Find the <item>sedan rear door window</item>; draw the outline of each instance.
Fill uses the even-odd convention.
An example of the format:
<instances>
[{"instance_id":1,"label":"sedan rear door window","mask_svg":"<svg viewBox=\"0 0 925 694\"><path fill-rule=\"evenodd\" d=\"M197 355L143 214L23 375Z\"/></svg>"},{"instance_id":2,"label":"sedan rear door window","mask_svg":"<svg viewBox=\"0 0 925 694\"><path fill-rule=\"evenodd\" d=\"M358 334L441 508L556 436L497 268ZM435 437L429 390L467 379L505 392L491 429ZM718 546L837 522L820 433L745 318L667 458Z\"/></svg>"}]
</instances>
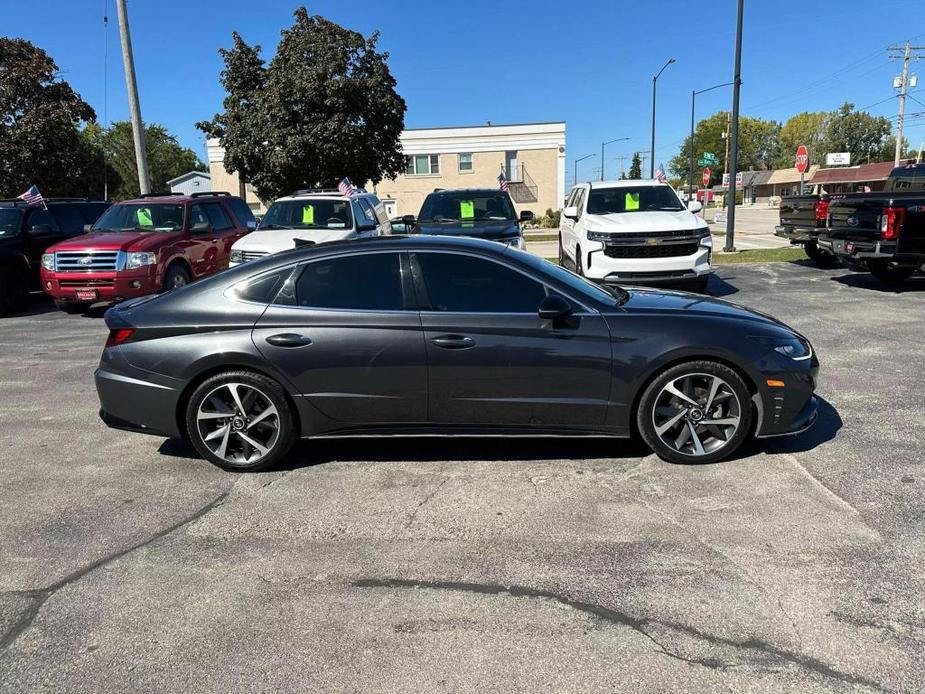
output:
<instances>
[{"instance_id":1,"label":"sedan rear door window","mask_svg":"<svg viewBox=\"0 0 925 694\"><path fill-rule=\"evenodd\" d=\"M316 261L307 264L297 280L295 301L298 306L325 309L380 311L404 310L399 253L372 253Z\"/></svg>"}]
</instances>

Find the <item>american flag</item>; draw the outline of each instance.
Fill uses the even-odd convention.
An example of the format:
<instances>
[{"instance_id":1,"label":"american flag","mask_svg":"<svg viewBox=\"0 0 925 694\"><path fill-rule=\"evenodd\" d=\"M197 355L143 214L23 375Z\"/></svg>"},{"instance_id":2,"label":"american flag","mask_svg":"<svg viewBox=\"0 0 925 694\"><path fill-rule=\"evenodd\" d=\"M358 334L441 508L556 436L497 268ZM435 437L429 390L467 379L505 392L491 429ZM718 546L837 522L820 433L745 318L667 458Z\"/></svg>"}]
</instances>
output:
<instances>
[{"instance_id":1,"label":"american flag","mask_svg":"<svg viewBox=\"0 0 925 694\"><path fill-rule=\"evenodd\" d=\"M347 196L351 196L355 194L357 190L355 186L351 182L348 178L344 177L338 185L338 189L341 194Z\"/></svg>"},{"instance_id":2,"label":"american flag","mask_svg":"<svg viewBox=\"0 0 925 694\"><path fill-rule=\"evenodd\" d=\"M503 167L497 179L499 183L501 191L508 192L508 181L505 174Z\"/></svg>"},{"instance_id":3,"label":"american flag","mask_svg":"<svg viewBox=\"0 0 925 694\"><path fill-rule=\"evenodd\" d=\"M36 185L32 185L27 191L17 197L27 202L29 206L37 206L41 205L44 206L44 199Z\"/></svg>"},{"instance_id":4,"label":"american flag","mask_svg":"<svg viewBox=\"0 0 925 694\"><path fill-rule=\"evenodd\" d=\"M656 180L663 183L667 180L666 174L663 165L661 163L656 171Z\"/></svg>"}]
</instances>

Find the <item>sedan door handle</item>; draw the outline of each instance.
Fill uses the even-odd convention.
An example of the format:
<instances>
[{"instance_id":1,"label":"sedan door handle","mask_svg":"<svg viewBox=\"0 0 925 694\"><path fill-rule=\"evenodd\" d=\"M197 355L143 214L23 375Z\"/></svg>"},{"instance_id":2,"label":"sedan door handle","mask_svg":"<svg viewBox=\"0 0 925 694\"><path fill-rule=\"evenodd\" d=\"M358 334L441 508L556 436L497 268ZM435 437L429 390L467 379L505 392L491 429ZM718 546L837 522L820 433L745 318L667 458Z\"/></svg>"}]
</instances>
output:
<instances>
[{"instance_id":1,"label":"sedan door handle","mask_svg":"<svg viewBox=\"0 0 925 694\"><path fill-rule=\"evenodd\" d=\"M310 345L312 341L309 337L304 335L291 333L284 333L267 337L266 342L274 346L288 348L292 348Z\"/></svg>"},{"instance_id":2,"label":"sedan door handle","mask_svg":"<svg viewBox=\"0 0 925 694\"><path fill-rule=\"evenodd\" d=\"M466 349L475 346L475 342L471 337L459 335L442 335L431 339L432 343L437 346L446 349Z\"/></svg>"}]
</instances>

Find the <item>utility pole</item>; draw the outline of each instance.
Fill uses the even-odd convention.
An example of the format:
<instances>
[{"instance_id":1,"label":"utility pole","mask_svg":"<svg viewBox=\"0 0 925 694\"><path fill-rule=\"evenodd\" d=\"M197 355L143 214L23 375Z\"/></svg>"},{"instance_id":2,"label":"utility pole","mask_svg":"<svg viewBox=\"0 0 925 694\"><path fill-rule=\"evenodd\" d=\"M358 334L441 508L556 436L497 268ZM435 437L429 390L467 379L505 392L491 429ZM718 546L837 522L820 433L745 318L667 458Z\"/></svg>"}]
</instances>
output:
<instances>
[{"instance_id":1,"label":"utility pole","mask_svg":"<svg viewBox=\"0 0 925 694\"><path fill-rule=\"evenodd\" d=\"M728 169L730 174L729 187L730 198L726 226L726 239L724 251L729 252L735 251L734 241L736 193L736 181L738 146L739 102L741 83L741 61L743 10L743 0L738 0L734 74L733 85L733 97L730 133L731 145Z\"/></svg>"},{"instance_id":2,"label":"utility pole","mask_svg":"<svg viewBox=\"0 0 925 694\"><path fill-rule=\"evenodd\" d=\"M901 74L899 88L900 89L898 110L897 131L894 158L894 166L898 166L902 155L902 147L905 103L909 81L909 64L911 59L918 59L922 56L912 55L912 50L923 50L925 47L921 46L913 46L907 41L903 47L893 46L888 49L894 53L889 57L892 59L899 59L898 51L902 51L903 67Z\"/></svg>"},{"instance_id":3,"label":"utility pole","mask_svg":"<svg viewBox=\"0 0 925 694\"><path fill-rule=\"evenodd\" d=\"M602 142L601 147L601 159L600 176L600 180L603 181L604 179L604 149L606 145L614 143L620 141L626 141L630 139L629 137L623 137L621 138L617 138L606 142Z\"/></svg>"},{"instance_id":4,"label":"utility pole","mask_svg":"<svg viewBox=\"0 0 925 694\"><path fill-rule=\"evenodd\" d=\"M125 76L133 135L140 192L144 194L150 193L150 183L144 139L144 133L140 110L131 40L126 5L126 0L116 0L117 11L123 57Z\"/></svg>"}]
</instances>

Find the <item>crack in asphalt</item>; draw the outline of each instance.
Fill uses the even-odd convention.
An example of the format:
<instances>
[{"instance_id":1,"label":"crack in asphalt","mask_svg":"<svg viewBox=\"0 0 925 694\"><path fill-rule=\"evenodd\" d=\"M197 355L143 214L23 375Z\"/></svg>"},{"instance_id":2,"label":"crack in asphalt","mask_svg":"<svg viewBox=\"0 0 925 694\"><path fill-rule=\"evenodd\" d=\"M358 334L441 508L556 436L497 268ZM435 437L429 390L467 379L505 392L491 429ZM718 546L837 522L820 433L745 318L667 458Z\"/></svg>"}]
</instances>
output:
<instances>
[{"instance_id":1,"label":"crack in asphalt","mask_svg":"<svg viewBox=\"0 0 925 694\"><path fill-rule=\"evenodd\" d=\"M712 658L692 658L668 649L649 631L650 627L661 627L711 644L746 651L754 651L792 664L809 671L847 684L863 686L882 692L890 691L877 682L838 670L818 659L802 653L794 652L757 638L738 640L704 632L692 626L645 617L635 617L630 614L595 604L579 601L550 591L514 585L509 586L468 582L434 581L387 578L383 579L367 578L353 581L351 585L358 588L429 589L483 595L506 595L553 601L606 622L628 627L656 645L660 653L676 659L714 669L725 669L737 667L740 663L728 663Z\"/></svg>"},{"instance_id":2,"label":"crack in asphalt","mask_svg":"<svg viewBox=\"0 0 925 694\"><path fill-rule=\"evenodd\" d=\"M101 558L71 573L54 583L44 588L15 592L27 596L32 600L29 606L0 638L0 655L6 652L11 645L29 628L45 603L58 591L70 585L96 570L158 540L199 519L217 507L223 504L230 494L230 490L221 494L191 515L160 531L143 541Z\"/></svg>"},{"instance_id":3,"label":"crack in asphalt","mask_svg":"<svg viewBox=\"0 0 925 694\"><path fill-rule=\"evenodd\" d=\"M450 477L445 477L436 487L425 495L425 496L411 512L404 525L405 529L409 529L413 523L421 509L431 501L440 490L450 479Z\"/></svg>"}]
</instances>

